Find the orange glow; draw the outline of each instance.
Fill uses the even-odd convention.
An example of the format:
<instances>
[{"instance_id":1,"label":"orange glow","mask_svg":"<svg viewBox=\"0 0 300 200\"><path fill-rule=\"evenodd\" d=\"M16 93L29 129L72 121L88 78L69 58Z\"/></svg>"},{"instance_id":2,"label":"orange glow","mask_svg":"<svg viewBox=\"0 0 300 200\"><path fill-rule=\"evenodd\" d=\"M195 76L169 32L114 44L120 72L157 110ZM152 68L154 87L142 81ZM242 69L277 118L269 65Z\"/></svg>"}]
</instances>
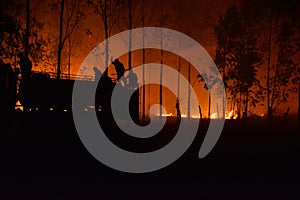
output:
<instances>
[{"instance_id":1,"label":"orange glow","mask_svg":"<svg viewBox=\"0 0 300 200\"><path fill-rule=\"evenodd\" d=\"M225 119L237 119L238 117L238 116L237 112L234 116L234 112L232 109L230 112L226 114Z\"/></svg>"},{"instance_id":2,"label":"orange glow","mask_svg":"<svg viewBox=\"0 0 300 200\"><path fill-rule=\"evenodd\" d=\"M182 114L181 117L183 118L187 118L187 115L186 114Z\"/></svg>"},{"instance_id":3,"label":"orange glow","mask_svg":"<svg viewBox=\"0 0 300 200\"><path fill-rule=\"evenodd\" d=\"M200 119L200 115L192 115L192 118L195 119Z\"/></svg>"},{"instance_id":4,"label":"orange glow","mask_svg":"<svg viewBox=\"0 0 300 200\"><path fill-rule=\"evenodd\" d=\"M235 114L234 116L234 111L232 110L228 113L226 113L225 118L226 119L237 119L238 118L238 114ZM210 117L212 119L218 119L218 113L212 113Z\"/></svg>"},{"instance_id":5,"label":"orange glow","mask_svg":"<svg viewBox=\"0 0 300 200\"><path fill-rule=\"evenodd\" d=\"M218 114L216 113L212 113L214 114L211 114L210 118L213 119L217 119L218 118Z\"/></svg>"},{"instance_id":6,"label":"orange glow","mask_svg":"<svg viewBox=\"0 0 300 200\"><path fill-rule=\"evenodd\" d=\"M163 112L162 117L169 117L174 115L172 113L166 114L165 115ZM160 116L160 114L158 113L155 115Z\"/></svg>"},{"instance_id":7,"label":"orange glow","mask_svg":"<svg viewBox=\"0 0 300 200\"><path fill-rule=\"evenodd\" d=\"M21 105L20 101L17 101L16 106L15 104L15 109L18 110L22 111L23 113L24 109L22 105Z\"/></svg>"}]
</instances>

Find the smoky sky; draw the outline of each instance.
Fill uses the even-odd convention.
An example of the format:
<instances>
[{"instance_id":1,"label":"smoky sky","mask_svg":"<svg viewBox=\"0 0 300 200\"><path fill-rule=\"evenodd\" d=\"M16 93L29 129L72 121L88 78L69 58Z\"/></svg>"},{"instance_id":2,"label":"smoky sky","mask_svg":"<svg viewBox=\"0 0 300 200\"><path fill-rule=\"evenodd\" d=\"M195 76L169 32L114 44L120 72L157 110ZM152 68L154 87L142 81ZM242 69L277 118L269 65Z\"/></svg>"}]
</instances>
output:
<instances>
[{"instance_id":1,"label":"smoky sky","mask_svg":"<svg viewBox=\"0 0 300 200\"><path fill-rule=\"evenodd\" d=\"M216 42L213 26L229 7L235 6L240 10L242 14L248 13L259 23L266 19L271 13L280 17L284 16L295 21L299 20L300 6L300 2L296 0L283 1L281 0L161 0L149 0L145 2L146 26L161 26L179 31L191 37L201 44L213 58L215 56ZM72 67L71 72L76 73L85 56L104 39L103 29L103 25L100 18L95 14L91 8L86 5L82 7L85 17L80 23L72 35L72 53L71 57ZM54 51L58 44L59 26L59 9L54 10L49 7L50 3L56 2L59 4L60 0L31 0L31 13L44 25L40 33L45 36L50 37L49 44L49 52ZM113 9L113 14L119 17L110 32L110 36L114 35L120 32L128 29L128 21L126 20L127 10L126 6L129 0L121 0L120 3L124 8L119 11ZM138 5L134 10L133 17L133 28L141 27L141 10ZM21 6L17 14L25 22L25 6L26 0L14 0L17 4ZM64 46L63 53L63 58L67 54L68 48ZM62 61L62 68L66 67L67 59ZM0 7L5 7L8 0L4 0ZM55 66L56 55L53 53L53 65ZM87 29L91 31L92 37L87 34ZM36 67L35 70L45 70L44 68ZM127 60L122 60L126 65ZM47 65L47 70L51 69ZM71 0L65 0L66 3Z\"/></svg>"}]
</instances>

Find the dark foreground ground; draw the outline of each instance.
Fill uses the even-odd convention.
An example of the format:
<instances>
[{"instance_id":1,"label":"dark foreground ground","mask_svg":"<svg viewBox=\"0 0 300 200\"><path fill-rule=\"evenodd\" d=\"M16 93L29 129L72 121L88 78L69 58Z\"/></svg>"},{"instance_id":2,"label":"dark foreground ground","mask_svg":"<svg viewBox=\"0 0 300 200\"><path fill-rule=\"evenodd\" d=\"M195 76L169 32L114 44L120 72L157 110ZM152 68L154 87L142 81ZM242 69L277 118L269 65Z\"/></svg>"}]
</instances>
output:
<instances>
[{"instance_id":1,"label":"dark foreground ground","mask_svg":"<svg viewBox=\"0 0 300 200\"><path fill-rule=\"evenodd\" d=\"M282 121L278 120L268 121L261 120L235 121L227 121L219 141L211 153L203 159L198 159L197 155L209 121L201 121L199 132L193 144L183 156L171 165L158 171L144 174L132 174L120 172L109 168L100 163L87 151L77 135L70 114L49 114L45 115L37 114L17 115L14 122L1 130L0 153L0 199L123 199L300 199L300 135L299 126L296 120L290 120ZM152 146L160 147L159 141L165 143L172 139L172 135L177 125L171 120L155 140L144 143L123 138L113 126L109 134L115 135L110 138L126 148L133 148L137 151L143 151L143 147L150 150Z\"/></svg>"}]
</instances>

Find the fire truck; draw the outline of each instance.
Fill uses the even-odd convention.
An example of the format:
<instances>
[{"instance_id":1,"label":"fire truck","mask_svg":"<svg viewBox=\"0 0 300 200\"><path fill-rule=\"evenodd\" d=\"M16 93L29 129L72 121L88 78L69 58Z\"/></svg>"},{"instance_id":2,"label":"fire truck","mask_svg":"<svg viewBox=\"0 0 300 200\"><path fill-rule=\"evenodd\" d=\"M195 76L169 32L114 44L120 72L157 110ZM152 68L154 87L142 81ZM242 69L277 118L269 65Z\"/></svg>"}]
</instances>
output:
<instances>
[{"instance_id":1,"label":"fire truck","mask_svg":"<svg viewBox=\"0 0 300 200\"><path fill-rule=\"evenodd\" d=\"M73 87L75 80L81 82L79 83L87 86L87 87L95 81L93 77L81 76L83 77L73 76L71 80L70 76L63 76L59 79L52 74L48 73L40 73L34 72L29 79L25 80L21 80L19 90L19 98L20 102L23 107L24 112L45 112L49 111L64 112L70 112L72 109L72 95ZM96 109L96 111L104 115L109 112L111 112L111 98L112 92L116 84L109 76L102 76L98 84L97 91L95 95L95 106L88 105L84 108L87 112L91 109ZM137 89L131 98L129 107L131 116L134 121L139 121L139 93ZM126 86L123 86L124 89L127 89Z\"/></svg>"}]
</instances>

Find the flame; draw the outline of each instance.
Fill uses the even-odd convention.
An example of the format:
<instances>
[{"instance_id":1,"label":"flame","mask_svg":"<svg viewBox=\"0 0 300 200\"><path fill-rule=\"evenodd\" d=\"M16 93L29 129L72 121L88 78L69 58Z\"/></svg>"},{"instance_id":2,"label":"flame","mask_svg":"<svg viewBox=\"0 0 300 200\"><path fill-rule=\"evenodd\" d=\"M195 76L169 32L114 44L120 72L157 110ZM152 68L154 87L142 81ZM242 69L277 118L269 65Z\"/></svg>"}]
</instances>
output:
<instances>
[{"instance_id":1,"label":"flame","mask_svg":"<svg viewBox=\"0 0 300 200\"><path fill-rule=\"evenodd\" d=\"M181 118L187 118L188 117L187 114L181 114Z\"/></svg>"},{"instance_id":2,"label":"flame","mask_svg":"<svg viewBox=\"0 0 300 200\"><path fill-rule=\"evenodd\" d=\"M200 115L199 114L197 115L192 115L192 118L195 119L200 119Z\"/></svg>"},{"instance_id":3,"label":"flame","mask_svg":"<svg viewBox=\"0 0 300 200\"><path fill-rule=\"evenodd\" d=\"M168 117L173 116L173 113L166 114L164 113L163 112L162 117ZM155 114L158 116L160 116L160 113Z\"/></svg>"},{"instance_id":4,"label":"flame","mask_svg":"<svg viewBox=\"0 0 300 200\"><path fill-rule=\"evenodd\" d=\"M212 119L217 119L218 118L218 114L216 113L212 113L210 117Z\"/></svg>"},{"instance_id":5,"label":"flame","mask_svg":"<svg viewBox=\"0 0 300 200\"><path fill-rule=\"evenodd\" d=\"M225 115L225 119L237 119L238 118L238 114L236 113L235 115L233 110L230 111L230 112ZM210 117L212 119L218 119L218 113L212 113Z\"/></svg>"},{"instance_id":6,"label":"flame","mask_svg":"<svg viewBox=\"0 0 300 200\"><path fill-rule=\"evenodd\" d=\"M16 106L15 104L15 109L18 109L23 112L24 110L23 106L21 105L20 101L17 101Z\"/></svg>"},{"instance_id":7,"label":"flame","mask_svg":"<svg viewBox=\"0 0 300 200\"><path fill-rule=\"evenodd\" d=\"M226 114L225 119L237 119L238 118L238 114L236 113L235 115L233 110L230 111L230 112Z\"/></svg>"},{"instance_id":8,"label":"flame","mask_svg":"<svg viewBox=\"0 0 300 200\"><path fill-rule=\"evenodd\" d=\"M233 112L235 111L231 110L226 116L225 118L227 119L231 119L233 115Z\"/></svg>"}]
</instances>

